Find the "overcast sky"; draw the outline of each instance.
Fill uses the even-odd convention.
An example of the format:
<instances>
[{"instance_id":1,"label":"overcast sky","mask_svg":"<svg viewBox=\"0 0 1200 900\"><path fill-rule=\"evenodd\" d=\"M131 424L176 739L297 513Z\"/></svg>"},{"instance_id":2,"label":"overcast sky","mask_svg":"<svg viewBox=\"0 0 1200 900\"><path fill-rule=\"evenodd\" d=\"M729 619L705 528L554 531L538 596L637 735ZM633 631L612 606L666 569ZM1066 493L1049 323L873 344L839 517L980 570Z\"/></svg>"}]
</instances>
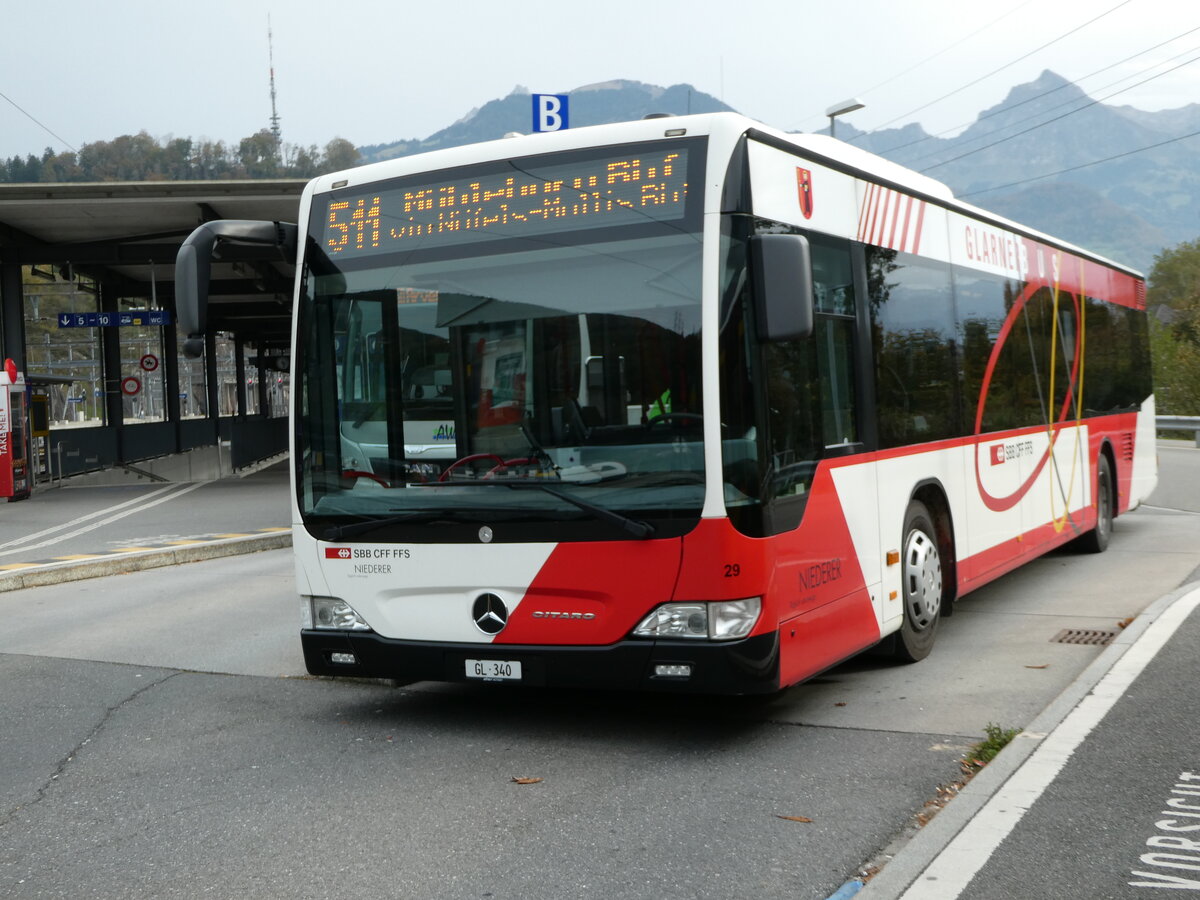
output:
<instances>
[{"instance_id":1,"label":"overcast sky","mask_svg":"<svg viewBox=\"0 0 1200 900\"><path fill-rule=\"evenodd\" d=\"M268 14L272 26L278 111L285 143L322 145L335 136L362 145L427 136L520 84L535 92L564 93L583 85L620 78L662 85L689 83L741 112L781 129L814 131L826 126L825 108L852 96L867 106L845 120L864 130L919 122L930 133L956 132L1018 85L1051 68L1099 99L1144 81L1104 102L1155 111L1200 102L1200 61L1200 22L1198 0L711 0L574 0L450 0L432 3L366 0L335 4L310 0L108 0L48 0L44 3L0 1L0 158L72 148L144 130L159 140L171 136L234 142L269 125Z\"/></svg>"}]
</instances>

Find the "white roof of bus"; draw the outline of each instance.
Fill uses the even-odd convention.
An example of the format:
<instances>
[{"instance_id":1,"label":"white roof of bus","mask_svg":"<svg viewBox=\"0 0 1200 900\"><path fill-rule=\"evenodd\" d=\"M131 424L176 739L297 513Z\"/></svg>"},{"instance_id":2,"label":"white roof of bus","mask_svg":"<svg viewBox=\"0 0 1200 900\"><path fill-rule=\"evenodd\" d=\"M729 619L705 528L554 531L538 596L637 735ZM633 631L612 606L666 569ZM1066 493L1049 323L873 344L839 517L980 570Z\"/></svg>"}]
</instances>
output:
<instances>
[{"instance_id":1,"label":"white roof of bus","mask_svg":"<svg viewBox=\"0 0 1200 900\"><path fill-rule=\"evenodd\" d=\"M769 134L803 149L874 177L948 203L955 203L952 191L942 183L857 147L823 135L786 133L735 113L713 113L687 116L673 116L575 128L564 131L528 135L516 134L497 140L435 150L398 158L318 177L313 184L315 191L330 190L334 183L347 180L352 184L426 171L432 171L485 160L502 159L563 150L662 138L664 132L687 128L687 134L714 134L722 132L736 136L752 129Z\"/></svg>"},{"instance_id":2,"label":"white roof of bus","mask_svg":"<svg viewBox=\"0 0 1200 900\"><path fill-rule=\"evenodd\" d=\"M726 112L685 116L671 116L575 128L563 131L526 135L513 134L502 139L430 151L321 176L309 183L306 194L377 180L449 168L487 160L512 158L543 153L663 138L665 132L685 129L688 134L720 134L737 136L752 129L866 176L918 193L971 216L1139 275L1135 270L1074 245L955 198L951 189L941 182L855 146L825 135L783 132L736 113Z\"/></svg>"}]
</instances>

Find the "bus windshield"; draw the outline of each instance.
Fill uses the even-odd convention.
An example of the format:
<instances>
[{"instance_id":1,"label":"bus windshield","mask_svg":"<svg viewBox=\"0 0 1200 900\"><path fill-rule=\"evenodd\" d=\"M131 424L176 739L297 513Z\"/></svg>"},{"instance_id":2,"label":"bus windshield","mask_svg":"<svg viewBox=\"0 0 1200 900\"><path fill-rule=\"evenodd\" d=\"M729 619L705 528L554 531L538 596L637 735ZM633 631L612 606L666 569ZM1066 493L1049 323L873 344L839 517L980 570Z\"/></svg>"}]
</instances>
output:
<instances>
[{"instance_id":1,"label":"bus windshield","mask_svg":"<svg viewBox=\"0 0 1200 900\"><path fill-rule=\"evenodd\" d=\"M505 529L505 540L584 539L617 539L681 533L694 525L704 500L700 332L701 242L697 228L655 220L648 235L644 226L559 231L500 241L451 243L429 250L340 258L324 251L325 220L315 210L301 297L297 359L302 388L296 409L299 508L311 533L326 540L366 534L383 539L476 540L482 526Z\"/></svg>"}]
</instances>

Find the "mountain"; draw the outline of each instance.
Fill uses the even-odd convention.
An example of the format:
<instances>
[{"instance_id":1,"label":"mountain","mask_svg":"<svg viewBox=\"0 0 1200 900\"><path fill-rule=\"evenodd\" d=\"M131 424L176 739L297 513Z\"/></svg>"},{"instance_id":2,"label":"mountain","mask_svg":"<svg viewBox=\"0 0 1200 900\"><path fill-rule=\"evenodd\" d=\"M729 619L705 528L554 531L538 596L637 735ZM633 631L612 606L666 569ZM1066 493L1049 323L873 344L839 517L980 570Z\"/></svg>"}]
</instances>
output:
<instances>
[{"instance_id":1,"label":"mountain","mask_svg":"<svg viewBox=\"0 0 1200 900\"><path fill-rule=\"evenodd\" d=\"M1158 251L1200 236L1200 166L1196 165L1194 144L1178 138L1200 131L1200 104L1155 113L1096 102L1071 82L1048 70L1034 81L1013 87L1002 102L980 113L975 122L955 137L930 136L917 124L865 134L839 121L838 137L946 183L960 199L1148 272ZM653 113L683 114L731 110L723 102L684 83L665 88L625 79L584 86L570 92L570 118L572 127L637 119ZM439 148L498 138L509 132L529 132L532 123L529 90L519 86L503 98L492 100L429 137L358 148L365 162L375 161Z\"/></svg>"},{"instance_id":2,"label":"mountain","mask_svg":"<svg viewBox=\"0 0 1200 900\"><path fill-rule=\"evenodd\" d=\"M576 127L638 119L657 113L679 115L733 110L719 100L686 84L678 84L667 88L626 80L615 80L581 87L570 91L570 125ZM422 140L416 139L358 148L365 162L372 162L411 154L498 138L509 132L530 132L532 109L529 89L518 85L505 97L489 101L449 126Z\"/></svg>"},{"instance_id":3,"label":"mountain","mask_svg":"<svg viewBox=\"0 0 1200 900\"><path fill-rule=\"evenodd\" d=\"M1200 130L1200 104L1155 113L1097 103L1073 83L1048 70L1035 81L1012 88L1002 103L982 112L972 125L954 138L932 137L916 126L864 134L839 123L839 135L864 148L945 182L960 199L1146 271L1153 266L1154 255L1166 247L1195 239L1200 232L1200 166L1196 166L1194 146L1177 138Z\"/></svg>"}]
</instances>

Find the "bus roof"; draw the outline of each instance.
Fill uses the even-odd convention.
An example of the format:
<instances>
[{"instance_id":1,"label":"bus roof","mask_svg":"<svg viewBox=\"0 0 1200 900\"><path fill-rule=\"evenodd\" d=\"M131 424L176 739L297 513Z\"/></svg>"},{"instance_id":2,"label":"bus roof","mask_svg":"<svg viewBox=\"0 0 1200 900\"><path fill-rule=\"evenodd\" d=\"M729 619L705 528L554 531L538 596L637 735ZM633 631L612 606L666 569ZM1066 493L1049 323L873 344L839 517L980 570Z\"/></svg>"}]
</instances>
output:
<instances>
[{"instance_id":1,"label":"bus roof","mask_svg":"<svg viewBox=\"0 0 1200 900\"><path fill-rule=\"evenodd\" d=\"M574 128L562 131L532 134L511 134L501 139L434 150L319 176L309 183L306 194L329 191L349 185L501 159L596 146L652 140L684 133L726 137L730 146L743 135L760 138L868 181L881 183L901 189L968 216L1026 236L1142 278L1141 272L1068 242L957 199L948 185L866 150L822 134L784 132L737 113L721 112L683 116L668 116Z\"/></svg>"}]
</instances>

